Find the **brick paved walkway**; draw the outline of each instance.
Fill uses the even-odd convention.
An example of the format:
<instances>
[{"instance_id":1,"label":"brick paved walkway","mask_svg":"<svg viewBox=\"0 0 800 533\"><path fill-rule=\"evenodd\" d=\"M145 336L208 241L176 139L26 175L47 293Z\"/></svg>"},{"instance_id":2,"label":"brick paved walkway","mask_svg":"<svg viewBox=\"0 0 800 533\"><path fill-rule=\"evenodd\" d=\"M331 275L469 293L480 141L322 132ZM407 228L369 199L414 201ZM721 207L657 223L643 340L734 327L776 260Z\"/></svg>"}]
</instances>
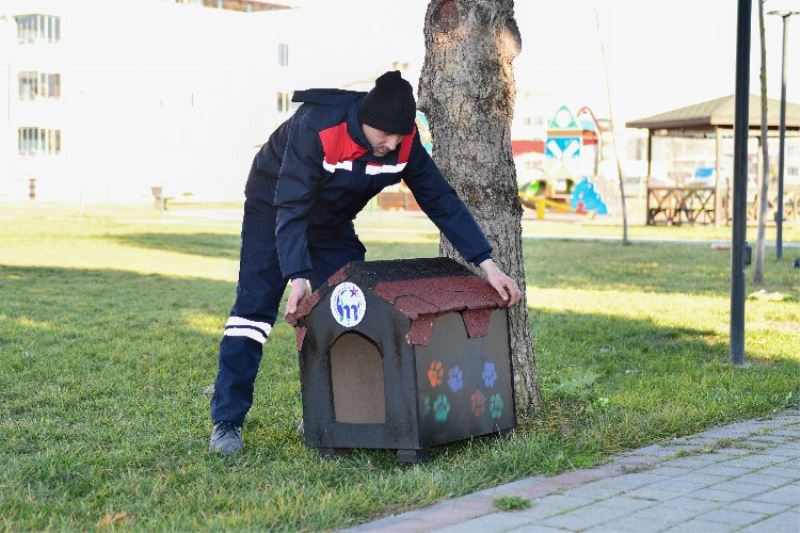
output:
<instances>
[{"instance_id":1,"label":"brick paved walkway","mask_svg":"<svg viewBox=\"0 0 800 533\"><path fill-rule=\"evenodd\" d=\"M599 532L650 532L663 531L686 532L800 532L800 410L792 409L780 413L772 418L746 421L717 428L692 436L626 453L597 468L570 472L551 477L537 476L439 503L429 507L368 523L349 530L358 532L421 531L458 532L511 531L546 532L582 531ZM532 506L522 511L502 512L492 504L494 498L511 495L529 499Z\"/></svg>"}]
</instances>

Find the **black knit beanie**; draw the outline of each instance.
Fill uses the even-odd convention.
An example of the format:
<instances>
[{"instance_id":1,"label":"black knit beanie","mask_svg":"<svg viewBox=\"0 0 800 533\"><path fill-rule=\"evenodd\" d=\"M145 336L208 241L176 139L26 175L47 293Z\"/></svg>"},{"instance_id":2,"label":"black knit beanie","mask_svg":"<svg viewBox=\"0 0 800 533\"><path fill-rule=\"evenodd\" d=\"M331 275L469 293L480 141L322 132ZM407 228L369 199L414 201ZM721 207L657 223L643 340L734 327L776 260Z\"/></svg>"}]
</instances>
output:
<instances>
[{"instance_id":1,"label":"black knit beanie","mask_svg":"<svg viewBox=\"0 0 800 533\"><path fill-rule=\"evenodd\" d=\"M370 91L364 99L358 114L359 121L390 134L410 134L415 126L416 105L410 83L402 78L399 71L389 71L377 78L375 87Z\"/></svg>"}]
</instances>

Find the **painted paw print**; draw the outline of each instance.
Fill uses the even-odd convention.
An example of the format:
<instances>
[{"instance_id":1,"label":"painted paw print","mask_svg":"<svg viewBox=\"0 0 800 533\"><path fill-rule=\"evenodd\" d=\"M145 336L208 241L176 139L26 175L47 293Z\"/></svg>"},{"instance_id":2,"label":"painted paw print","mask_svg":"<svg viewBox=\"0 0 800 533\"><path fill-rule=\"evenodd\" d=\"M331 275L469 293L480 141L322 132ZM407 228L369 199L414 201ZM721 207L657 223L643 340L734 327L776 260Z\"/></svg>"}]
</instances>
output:
<instances>
[{"instance_id":1,"label":"painted paw print","mask_svg":"<svg viewBox=\"0 0 800 533\"><path fill-rule=\"evenodd\" d=\"M484 365L484 369L482 374L482 378L486 387L493 387L495 383L497 378L497 374L495 366L493 362L486 362Z\"/></svg>"},{"instance_id":2,"label":"painted paw print","mask_svg":"<svg viewBox=\"0 0 800 533\"><path fill-rule=\"evenodd\" d=\"M490 414L492 418L497 419L502 415L503 401L499 393L494 395L489 398L489 408Z\"/></svg>"},{"instance_id":3,"label":"painted paw print","mask_svg":"<svg viewBox=\"0 0 800 533\"><path fill-rule=\"evenodd\" d=\"M433 388L435 388L442 383L444 375L444 369L441 361L435 360L431 363L428 373L428 378L430 383Z\"/></svg>"},{"instance_id":4,"label":"painted paw print","mask_svg":"<svg viewBox=\"0 0 800 533\"><path fill-rule=\"evenodd\" d=\"M431 411L431 404L430 397L426 395L423 399L423 403L422 410L423 417L425 417L429 415Z\"/></svg>"},{"instance_id":5,"label":"painted paw print","mask_svg":"<svg viewBox=\"0 0 800 533\"><path fill-rule=\"evenodd\" d=\"M440 394L435 401L433 406L436 420L442 422L446 421L448 417L450 410L450 404L447 398L444 394Z\"/></svg>"},{"instance_id":6,"label":"painted paw print","mask_svg":"<svg viewBox=\"0 0 800 533\"><path fill-rule=\"evenodd\" d=\"M451 368L448 375L448 384L450 388L453 392L456 392L462 388L464 379L463 372L458 366Z\"/></svg>"},{"instance_id":7,"label":"painted paw print","mask_svg":"<svg viewBox=\"0 0 800 533\"><path fill-rule=\"evenodd\" d=\"M477 390L470 397L472 411L475 416L479 416L485 412L485 396L481 391Z\"/></svg>"}]
</instances>

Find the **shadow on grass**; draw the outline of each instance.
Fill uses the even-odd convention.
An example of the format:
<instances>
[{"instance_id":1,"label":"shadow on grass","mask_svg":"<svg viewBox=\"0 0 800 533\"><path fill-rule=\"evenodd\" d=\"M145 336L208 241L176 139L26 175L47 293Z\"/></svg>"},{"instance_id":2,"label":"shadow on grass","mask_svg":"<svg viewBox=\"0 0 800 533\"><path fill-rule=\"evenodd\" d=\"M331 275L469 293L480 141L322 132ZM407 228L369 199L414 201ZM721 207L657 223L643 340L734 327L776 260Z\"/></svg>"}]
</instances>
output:
<instances>
[{"instance_id":1,"label":"shadow on grass","mask_svg":"<svg viewBox=\"0 0 800 533\"><path fill-rule=\"evenodd\" d=\"M688 327L668 328L646 320L571 312L532 311L537 339L537 362L546 408L507 440L482 439L436 449L431 462L414 470L398 467L389 451L361 451L339 461L320 461L294 431L301 409L293 329L281 321L273 331L256 383L255 402L246 426L247 454L225 461L207 452L209 386L215 377L217 344L233 296L234 283L100 270L0 266L0 401L7 416L0 417L1 455L10 457L0 475L0 486L27 487L0 500L0 514L7 529L90 529L104 513L126 510L142 529L334 529L371 516L420 505L537 472L554 472L594 465L603 454L648 443L669 435L682 435L716 423L769 413L797 389L798 364L783 361L736 371L724 364L724 346L712 339L713 332ZM247 514L231 514L230 510L247 508Z\"/></svg>"},{"instance_id":2,"label":"shadow on grass","mask_svg":"<svg viewBox=\"0 0 800 533\"><path fill-rule=\"evenodd\" d=\"M216 233L133 233L129 234L109 236L108 238L122 245L146 249L157 250L202 256L214 258L239 259L241 240L239 235Z\"/></svg>"}]
</instances>

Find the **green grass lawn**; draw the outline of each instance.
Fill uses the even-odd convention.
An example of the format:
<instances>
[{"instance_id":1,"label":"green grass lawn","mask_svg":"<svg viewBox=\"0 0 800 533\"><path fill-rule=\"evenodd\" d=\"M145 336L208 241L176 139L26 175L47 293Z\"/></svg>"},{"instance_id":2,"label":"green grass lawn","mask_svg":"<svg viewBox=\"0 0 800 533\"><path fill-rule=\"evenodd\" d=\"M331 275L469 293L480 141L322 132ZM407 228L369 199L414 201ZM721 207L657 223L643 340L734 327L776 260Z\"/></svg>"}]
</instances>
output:
<instances>
[{"instance_id":1,"label":"green grass lawn","mask_svg":"<svg viewBox=\"0 0 800 533\"><path fill-rule=\"evenodd\" d=\"M742 418L766 415L798 401L800 385L800 271L790 266L799 249L787 249L784 262L767 259L765 289L790 295L788 302L747 301L747 368L734 368L726 363L730 255L704 246L564 241L527 241L525 247L529 305L544 409L523 421L508 440L478 439L436 449L429 464L398 466L391 451L357 451L343 459L322 460L302 443L294 428L302 413L293 329L280 320L268 344L256 386L256 402L245 427L246 454L226 459L207 452L209 386L214 382L218 341L233 298L238 264L238 226L235 220L160 214L149 208L90 208L81 216L64 207L3 206L0 223L0 530L88 530L96 526L147 530L270 529L331 529L529 475L588 467L617 452ZM371 259L432 256L438 252L435 241L392 242L385 232L373 238L361 224Z\"/></svg>"}]
</instances>

